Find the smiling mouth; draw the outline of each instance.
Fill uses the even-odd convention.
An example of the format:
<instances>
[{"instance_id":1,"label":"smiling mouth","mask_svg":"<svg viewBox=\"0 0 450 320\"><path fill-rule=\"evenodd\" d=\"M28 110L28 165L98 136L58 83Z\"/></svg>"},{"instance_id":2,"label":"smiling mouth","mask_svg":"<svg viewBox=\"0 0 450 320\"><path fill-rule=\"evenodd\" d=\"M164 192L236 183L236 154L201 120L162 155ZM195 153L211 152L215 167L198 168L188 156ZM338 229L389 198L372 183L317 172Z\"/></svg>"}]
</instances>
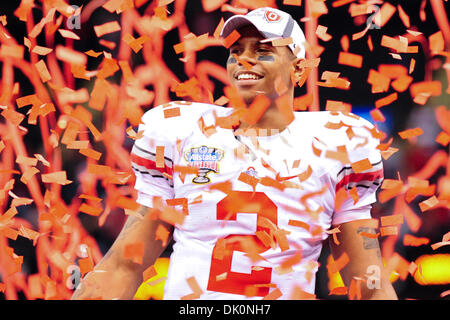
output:
<instances>
[{"instance_id":1,"label":"smiling mouth","mask_svg":"<svg viewBox=\"0 0 450 320\"><path fill-rule=\"evenodd\" d=\"M259 80L263 78L264 77L260 75L252 72L240 72L235 75L235 79L239 81L252 81Z\"/></svg>"}]
</instances>

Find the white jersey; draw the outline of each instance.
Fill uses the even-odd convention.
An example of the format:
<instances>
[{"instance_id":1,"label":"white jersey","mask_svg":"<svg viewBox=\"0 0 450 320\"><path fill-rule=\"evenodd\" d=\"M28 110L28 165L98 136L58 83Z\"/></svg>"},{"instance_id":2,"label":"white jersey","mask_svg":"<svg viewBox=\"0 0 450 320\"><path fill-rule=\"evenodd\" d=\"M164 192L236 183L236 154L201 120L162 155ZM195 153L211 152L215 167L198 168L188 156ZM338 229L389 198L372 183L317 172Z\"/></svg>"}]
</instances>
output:
<instances>
[{"instance_id":1,"label":"white jersey","mask_svg":"<svg viewBox=\"0 0 450 320\"><path fill-rule=\"evenodd\" d=\"M276 290L278 299L291 299L299 289L314 295L315 279L322 242L329 235L326 231L345 222L360 219L370 219L371 204L376 201L376 191L383 179L383 168L374 126L356 115L337 112L296 112L294 121L280 133L269 136L236 136L234 129L217 126L217 119L230 115L233 109L202 103L174 102L148 110L143 116L139 131L143 131L143 136L135 142L132 152L132 164L136 177L135 187L138 192L138 203L152 208L154 197L165 200L178 199L186 204L184 223L175 225L173 250L164 292L164 299L180 299L193 293L192 279L200 286L200 299L260 299ZM189 166L199 169L194 173L187 173L181 169Z\"/></svg>"}]
</instances>

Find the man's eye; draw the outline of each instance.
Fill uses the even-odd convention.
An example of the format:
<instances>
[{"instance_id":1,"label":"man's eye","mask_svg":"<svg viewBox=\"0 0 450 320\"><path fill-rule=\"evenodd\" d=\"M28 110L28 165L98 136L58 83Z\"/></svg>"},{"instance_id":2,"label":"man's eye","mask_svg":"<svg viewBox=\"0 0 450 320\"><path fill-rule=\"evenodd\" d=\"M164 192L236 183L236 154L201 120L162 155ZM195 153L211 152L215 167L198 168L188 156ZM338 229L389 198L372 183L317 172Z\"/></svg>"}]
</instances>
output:
<instances>
[{"instance_id":1,"label":"man's eye","mask_svg":"<svg viewBox=\"0 0 450 320\"><path fill-rule=\"evenodd\" d=\"M266 48L258 48L258 49L257 51L261 53L271 53L272 51L270 49Z\"/></svg>"}]
</instances>

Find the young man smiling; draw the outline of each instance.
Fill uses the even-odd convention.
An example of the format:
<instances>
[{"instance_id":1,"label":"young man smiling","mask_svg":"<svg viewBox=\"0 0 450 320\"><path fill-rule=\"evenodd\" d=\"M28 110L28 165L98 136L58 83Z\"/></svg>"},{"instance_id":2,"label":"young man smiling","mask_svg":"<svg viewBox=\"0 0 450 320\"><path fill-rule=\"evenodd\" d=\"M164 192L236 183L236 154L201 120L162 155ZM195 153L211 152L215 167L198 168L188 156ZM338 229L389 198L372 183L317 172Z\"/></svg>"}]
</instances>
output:
<instances>
[{"instance_id":1,"label":"young man smiling","mask_svg":"<svg viewBox=\"0 0 450 320\"><path fill-rule=\"evenodd\" d=\"M299 78L303 70L300 66L301 58L296 57L290 49L286 46L282 46L276 47L271 45L271 42L265 42L261 34L254 26L249 25L245 25L238 30L241 36L230 48L230 56L227 62L227 70L231 85L236 88L241 98L249 105L253 102L256 96L260 95L266 97L270 104L258 120L257 128L284 129L288 124L289 118L282 115L276 105L279 94L276 89L276 85L281 82L287 90L283 93L288 99L287 103L291 106L293 105L294 89L292 77ZM245 119L241 119L244 123L245 126Z\"/></svg>"},{"instance_id":2,"label":"young man smiling","mask_svg":"<svg viewBox=\"0 0 450 320\"><path fill-rule=\"evenodd\" d=\"M294 299L314 297L315 276L323 240L334 234L330 244L336 263L330 267L340 271L345 285L361 299L397 299L396 294L383 269L376 233L377 223L370 216L371 204L376 201L375 193L383 178L382 164L374 128L370 123L354 115L337 112L293 112L294 87L304 71L302 65L305 55L305 38L298 24L287 13L271 8L259 8L243 16L232 16L223 27L222 35L225 39L233 32L239 32L239 38L231 45L227 68L231 86L249 109L227 108L202 103L174 102L151 109L142 118L143 137L135 142L132 152L132 166L135 173L140 209L130 214L120 234L110 249L93 271L87 274L72 298L132 299L143 278L143 272L153 265L168 244L167 233L175 239L163 299L259 299L263 298ZM144 250L140 260L125 258L126 246L142 242ZM251 108L257 101L263 112Z\"/></svg>"}]
</instances>

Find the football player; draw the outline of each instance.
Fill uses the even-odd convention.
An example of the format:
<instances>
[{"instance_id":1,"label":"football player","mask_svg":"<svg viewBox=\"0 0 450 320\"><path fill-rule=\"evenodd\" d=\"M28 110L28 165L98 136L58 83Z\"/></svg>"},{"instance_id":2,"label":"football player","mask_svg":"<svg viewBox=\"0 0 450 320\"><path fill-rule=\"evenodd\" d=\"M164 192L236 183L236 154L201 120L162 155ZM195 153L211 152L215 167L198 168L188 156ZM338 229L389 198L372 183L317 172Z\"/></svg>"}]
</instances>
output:
<instances>
[{"instance_id":1,"label":"football player","mask_svg":"<svg viewBox=\"0 0 450 320\"><path fill-rule=\"evenodd\" d=\"M351 113L339 112L293 112L294 88L305 72L305 36L297 23L288 13L272 8L260 8L243 15L236 15L227 20L222 31L222 38L236 40L230 44L227 70L234 98L229 108L203 103L176 101L153 108L145 113L139 128L144 134L133 146L131 157L140 209L131 213L113 245L92 272L88 273L72 298L100 297L104 299L132 299L143 280L143 272L155 263L173 236L174 241L163 299L260 299L264 298L291 299L314 297L316 271L324 239L329 238L332 252L336 262L329 268L340 273L346 286L359 294L361 299L398 299L383 267L377 235L377 220L371 218L371 204L376 201L376 192L383 179L383 168L379 149L377 131L371 123ZM126 245L144 242L142 261L127 259L124 254Z\"/></svg>"}]
</instances>

